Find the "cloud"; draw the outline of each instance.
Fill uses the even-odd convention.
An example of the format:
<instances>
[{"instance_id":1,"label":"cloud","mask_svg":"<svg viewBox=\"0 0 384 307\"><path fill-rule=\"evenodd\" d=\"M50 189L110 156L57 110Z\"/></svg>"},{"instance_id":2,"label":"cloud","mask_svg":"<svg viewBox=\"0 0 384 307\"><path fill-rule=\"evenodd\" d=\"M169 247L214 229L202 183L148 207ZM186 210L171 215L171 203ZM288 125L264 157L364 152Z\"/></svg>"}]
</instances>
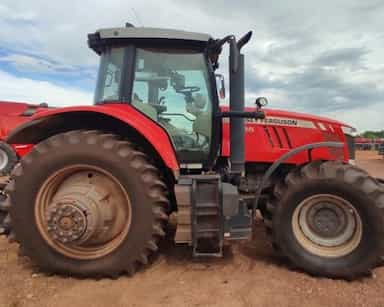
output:
<instances>
[{"instance_id":1,"label":"cloud","mask_svg":"<svg viewBox=\"0 0 384 307\"><path fill-rule=\"evenodd\" d=\"M338 48L340 49L329 50L324 52L317 57L313 63L322 66L334 67L335 66L341 65L349 67L364 68L366 67L363 64L364 56L368 54L368 51L364 48Z\"/></svg>"},{"instance_id":2,"label":"cloud","mask_svg":"<svg viewBox=\"0 0 384 307\"><path fill-rule=\"evenodd\" d=\"M235 2L228 0L199 0L184 2L173 0L140 0L80 1L70 0L57 2L44 0L26 1L3 0L0 6L0 46L8 51L0 62L0 69L7 65L21 73L25 73L30 80L34 79L33 71L49 76L45 79L49 84L58 86L60 78L67 80L63 87L77 91L76 77L86 72L93 75L99 58L86 46L86 34L103 27L122 26L125 22L154 27L178 28L193 31L210 33L216 38L231 33L240 35L251 29L255 32L253 39L244 49L246 56L246 83L248 103L252 103L256 95L270 96L271 106L337 117L341 114L349 114L347 119L361 129L383 129L384 119L368 121L361 115L366 113L373 117L384 113L384 64L382 57L384 46L384 2L379 0L324 0L320 2L296 0L285 1L247 0ZM221 65L221 72L226 74L226 65ZM226 61L226 52L222 60ZM55 80L47 78L54 76Z\"/></svg>"},{"instance_id":3,"label":"cloud","mask_svg":"<svg viewBox=\"0 0 384 307\"><path fill-rule=\"evenodd\" d=\"M92 103L92 93L84 91L71 87L58 86L50 82L16 77L5 72L0 71L0 96L2 101L14 101L36 103L46 102L50 105L55 106L83 105Z\"/></svg>"},{"instance_id":4,"label":"cloud","mask_svg":"<svg viewBox=\"0 0 384 307\"><path fill-rule=\"evenodd\" d=\"M21 54L12 54L0 57L0 62L7 62L18 70L22 72L49 73L50 74L74 72L77 71L76 67L71 65L62 64L39 58L32 56Z\"/></svg>"}]
</instances>

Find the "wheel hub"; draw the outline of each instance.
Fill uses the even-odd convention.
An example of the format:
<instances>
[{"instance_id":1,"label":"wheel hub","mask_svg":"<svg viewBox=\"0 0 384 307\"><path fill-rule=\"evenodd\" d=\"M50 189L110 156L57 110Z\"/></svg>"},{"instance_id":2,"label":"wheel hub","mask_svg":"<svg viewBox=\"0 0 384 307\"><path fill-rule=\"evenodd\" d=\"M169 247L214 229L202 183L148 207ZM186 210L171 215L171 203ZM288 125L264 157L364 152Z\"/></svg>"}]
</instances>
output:
<instances>
[{"instance_id":1,"label":"wheel hub","mask_svg":"<svg viewBox=\"0 0 384 307\"><path fill-rule=\"evenodd\" d=\"M309 210L308 214L307 219L309 226L317 235L330 238L335 237L341 233L345 229L346 225L346 219L345 215L341 209L329 203L320 203L315 205Z\"/></svg>"},{"instance_id":2,"label":"wheel hub","mask_svg":"<svg viewBox=\"0 0 384 307\"><path fill-rule=\"evenodd\" d=\"M42 187L37 199L36 214L39 230L48 243L56 250L72 258L85 259L92 259L103 256L119 246L123 239L129 231L131 215L129 199L122 188L111 175L101 171L96 168L80 166L74 166L61 170L50 177Z\"/></svg>"},{"instance_id":3,"label":"wheel hub","mask_svg":"<svg viewBox=\"0 0 384 307\"><path fill-rule=\"evenodd\" d=\"M80 240L86 232L88 224L87 216L84 212L80 207L73 204L64 203L52 206L50 210L47 218L48 226L48 230L50 235L53 240L56 240L62 243L73 243Z\"/></svg>"},{"instance_id":4,"label":"wheel hub","mask_svg":"<svg viewBox=\"0 0 384 307\"><path fill-rule=\"evenodd\" d=\"M293 232L296 238L301 245L314 254L329 257L339 257L347 254L354 250L358 245L361 239L362 233L362 226L361 219L358 213L348 201L335 195L329 194L320 194L309 197L301 202L295 210L292 219Z\"/></svg>"}]
</instances>

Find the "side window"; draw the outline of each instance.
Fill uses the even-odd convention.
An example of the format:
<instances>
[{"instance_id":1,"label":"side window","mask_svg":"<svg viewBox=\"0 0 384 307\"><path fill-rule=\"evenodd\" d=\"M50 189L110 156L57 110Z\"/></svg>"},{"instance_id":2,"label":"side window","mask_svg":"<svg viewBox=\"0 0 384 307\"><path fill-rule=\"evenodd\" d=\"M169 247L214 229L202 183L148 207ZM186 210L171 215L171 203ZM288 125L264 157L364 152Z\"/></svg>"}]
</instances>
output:
<instances>
[{"instance_id":1,"label":"side window","mask_svg":"<svg viewBox=\"0 0 384 307\"><path fill-rule=\"evenodd\" d=\"M211 96L206 65L203 54L191 53L170 53L138 49L135 76L132 96L132 104L143 113L155 120L167 130L182 160L200 161L207 157L210 151L212 119L212 107Z\"/></svg>"},{"instance_id":2,"label":"side window","mask_svg":"<svg viewBox=\"0 0 384 307\"><path fill-rule=\"evenodd\" d=\"M123 61L124 52L124 48L115 48L104 54L101 62L99 74L99 78L97 87L96 92L96 101L115 101L119 100L119 90L121 78Z\"/></svg>"}]
</instances>

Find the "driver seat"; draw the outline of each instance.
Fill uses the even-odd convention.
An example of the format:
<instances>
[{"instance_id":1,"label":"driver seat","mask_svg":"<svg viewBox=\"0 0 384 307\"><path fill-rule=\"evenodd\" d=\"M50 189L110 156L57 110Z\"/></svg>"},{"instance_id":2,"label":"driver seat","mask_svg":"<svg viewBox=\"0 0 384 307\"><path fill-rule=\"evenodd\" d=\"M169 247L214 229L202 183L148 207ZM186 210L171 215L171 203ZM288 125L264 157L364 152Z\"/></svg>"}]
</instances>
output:
<instances>
[{"instance_id":1,"label":"driver seat","mask_svg":"<svg viewBox=\"0 0 384 307\"><path fill-rule=\"evenodd\" d=\"M199 93L193 96L193 102L186 106L188 112L194 115L196 118L193 124L193 131L199 134L209 138L211 137L211 110L203 111L207 103L207 97Z\"/></svg>"},{"instance_id":2,"label":"driver seat","mask_svg":"<svg viewBox=\"0 0 384 307\"><path fill-rule=\"evenodd\" d=\"M155 108L154 108L147 103L145 103L140 99L136 93L134 93L132 103L133 107L134 106L140 111L148 116L155 121L159 120L158 119L158 114Z\"/></svg>"}]
</instances>

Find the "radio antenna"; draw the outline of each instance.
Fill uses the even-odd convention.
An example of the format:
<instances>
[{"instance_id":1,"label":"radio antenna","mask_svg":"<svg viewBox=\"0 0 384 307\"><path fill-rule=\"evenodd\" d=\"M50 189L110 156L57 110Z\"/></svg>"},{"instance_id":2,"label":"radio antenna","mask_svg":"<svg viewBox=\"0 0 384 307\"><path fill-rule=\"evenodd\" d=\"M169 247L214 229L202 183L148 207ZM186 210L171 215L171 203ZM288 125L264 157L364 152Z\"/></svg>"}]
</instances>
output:
<instances>
[{"instance_id":1,"label":"radio antenna","mask_svg":"<svg viewBox=\"0 0 384 307\"><path fill-rule=\"evenodd\" d=\"M131 7L133 14L134 12L135 17L137 20L140 25L141 23L141 27L144 27L144 25L136 10L132 7L132 9Z\"/></svg>"}]
</instances>

